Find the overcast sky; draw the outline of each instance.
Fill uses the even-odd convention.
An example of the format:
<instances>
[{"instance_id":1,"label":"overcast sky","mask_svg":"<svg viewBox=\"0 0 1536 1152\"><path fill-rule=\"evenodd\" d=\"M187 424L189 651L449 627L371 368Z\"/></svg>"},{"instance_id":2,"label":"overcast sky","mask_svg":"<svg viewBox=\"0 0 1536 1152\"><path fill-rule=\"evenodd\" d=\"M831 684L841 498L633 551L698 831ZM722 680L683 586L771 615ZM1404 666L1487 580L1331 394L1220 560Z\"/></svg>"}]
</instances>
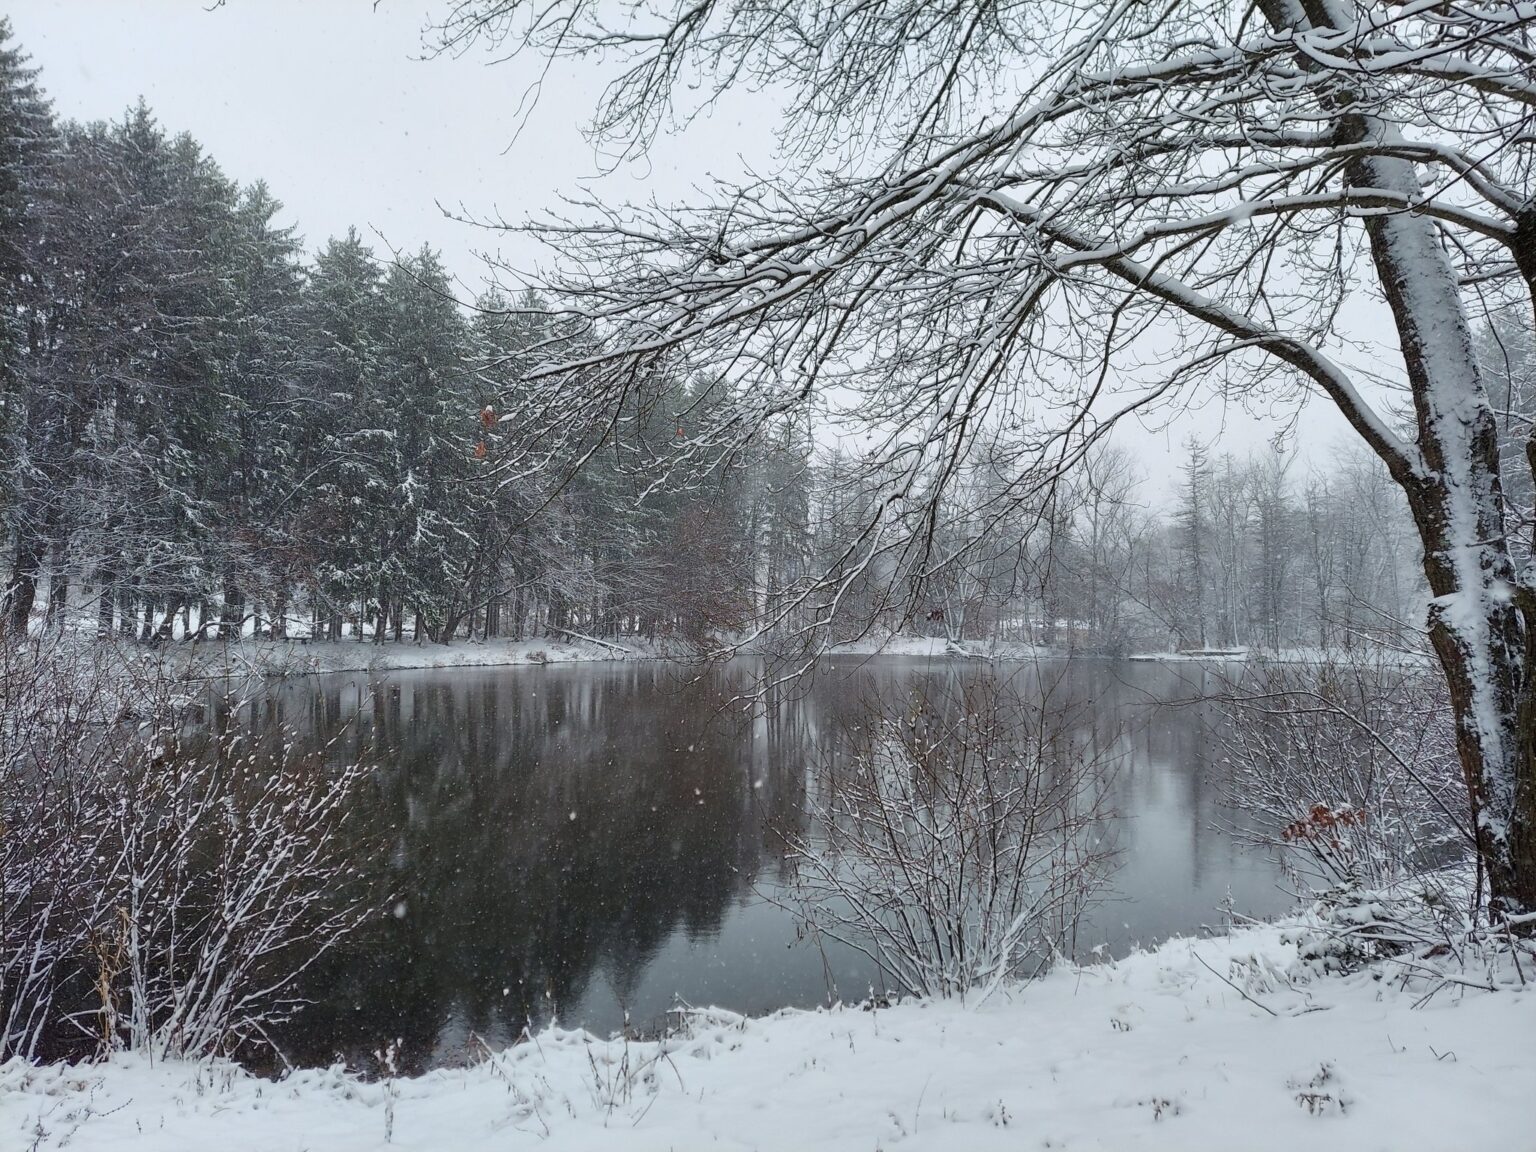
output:
<instances>
[{"instance_id":1,"label":"overcast sky","mask_svg":"<svg viewBox=\"0 0 1536 1152\"><path fill-rule=\"evenodd\" d=\"M642 198L677 200L714 175L729 177L746 164L771 168L773 112L763 98L734 100L680 138L664 142L646 159L611 172L579 132L600 83L591 69L575 65L547 76L531 115L521 111L538 74L534 58L495 63L483 54L423 60L421 30L441 0L281 0L233 0L210 12L207 0L14 0L9 7L16 38L43 70L43 81L60 115L78 119L113 118L142 95L168 131L188 131L239 181L265 178L312 249L354 224L368 235L380 253L431 244L472 293L486 278L476 252L494 250L516 266L539 257L514 239L448 219L439 206L516 221L584 188L613 202ZM1263 442L1279 425L1213 404L1165 429L1129 432L1122 440L1142 455L1155 486L1165 489L1185 434L1221 439L1216 449L1242 453ZM1347 430L1335 412L1314 401L1300 417L1320 463Z\"/></svg>"},{"instance_id":2,"label":"overcast sky","mask_svg":"<svg viewBox=\"0 0 1536 1152\"><path fill-rule=\"evenodd\" d=\"M593 75L587 68L552 74L520 133L526 96L538 77L534 59L494 63L482 52L453 58L423 59L421 33L433 4L420 0L286 0L234 0L210 11L210 0L27 0L10 6L17 38L42 69L45 84L60 114L76 119L114 118L142 95L168 131L187 131L203 143L230 176L243 181L264 177L287 207L313 249L353 224L397 247L413 248L424 242L441 249L451 267L474 287L484 278L474 251L506 245L501 237L447 219L437 205L516 220L583 186L616 197L681 195L716 166L736 167L735 151L753 143L738 123L705 125L691 148L664 147L659 156L610 174L578 130L591 104ZM532 257L514 246L504 253L515 260Z\"/></svg>"}]
</instances>

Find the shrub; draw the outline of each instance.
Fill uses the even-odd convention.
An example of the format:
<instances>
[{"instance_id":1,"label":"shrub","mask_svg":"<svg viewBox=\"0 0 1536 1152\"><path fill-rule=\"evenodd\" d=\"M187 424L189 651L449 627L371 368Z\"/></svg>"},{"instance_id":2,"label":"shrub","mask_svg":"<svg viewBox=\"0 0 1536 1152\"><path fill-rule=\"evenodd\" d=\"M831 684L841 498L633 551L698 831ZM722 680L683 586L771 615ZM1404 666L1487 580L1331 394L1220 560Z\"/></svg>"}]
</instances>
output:
<instances>
[{"instance_id":1,"label":"shrub","mask_svg":"<svg viewBox=\"0 0 1536 1152\"><path fill-rule=\"evenodd\" d=\"M1423 666L1343 660L1254 666L1218 696L1217 741L1232 768L1225 798L1246 819L1232 830L1247 842L1275 850L1302 889L1381 889L1456 862L1469 842L1466 812L1458 810L1458 796L1464 797L1444 680Z\"/></svg>"},{"instance_id":2,"label":"shrub","mask_svg":"<svg viewBox=\"0 0 1536 1152\"><path fill-rule=\"evenodd\" d=\"M1008 685L986 680L944 695L916 694L899 704L871 703L864 723L845 734L844 749L822 766L809 799L806 827L783 832L792 869L790 900L812 929L865 953L896 988L905 993L946 997L988 992L1004 980L1024 976L1071 943L1079 917L1110 871L1106 800L1114 762L1073 735L1069 716L1051 713L1046 700L1028 699Z\"/></svg>"},{"instance_id":3,"label":"shrub","mask_svg":"<svg viewBox=\"0 0 1536 1152\"><path fill-rule=\"evenodd\" d=\"M365 774L360 765L329 766L324 751L300 755L280 732L261 745L229 732L209 734L191 720L208 690L156 657L28 642L0 651L0 1055L71 1054L86 1040L100 1050L125 1046L169 1056L226 1053L263 1036L265 1026L296 1008L290 991L302 971L360 921L366 903L345 860L352 795Z\"/></svg>"}]
</instances>

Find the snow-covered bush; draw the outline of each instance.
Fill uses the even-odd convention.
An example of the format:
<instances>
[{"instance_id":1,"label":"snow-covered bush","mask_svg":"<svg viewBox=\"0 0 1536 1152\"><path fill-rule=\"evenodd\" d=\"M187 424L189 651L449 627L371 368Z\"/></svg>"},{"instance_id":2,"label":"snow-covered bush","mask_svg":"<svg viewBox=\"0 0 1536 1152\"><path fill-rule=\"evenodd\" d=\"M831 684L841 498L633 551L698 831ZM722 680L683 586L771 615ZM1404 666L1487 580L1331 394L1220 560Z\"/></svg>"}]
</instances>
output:
<instances>
[{"instance_id":1,"label":"snow-covered bush","mask_svg":"<svg viewBox=\"0 0 1536 1152\"><path fill-rule=\"evenodd\" d=\"M1217 739L1232 770L1227 779L1227 800L1245 818L1233 831L1253 844L1275 850L1303 892L1380 891L1454 863L1470 845L1466 806L1444 678L1414 663L1322 661L1299 664L1253 664L1218 697Z\"/></svg>"},{"instance_id":2,"label":"snow-covered bush","mask_svg":"<svg viewBox=\"0 0 1536 1152\"><path fill-rule=\"evenodd\" d=\"M1455 745L1453 722L1444 682L1429 665L1387 660L1339 660L1252 665L1217 698L1217 739L1232 770L1226 780L1227 800L1241 818L1232 831L1258 847L1276 852L1304 900L1304 910L1283 934L1296 948L1299 973L1308 977L1362 970L1388 961L1394 978L1421 984L1427 996L1448 985L1523 983L1531 949L1505 923L1489 922L1484 881L1470 835L1470 808Z\"/></svg>"},{"instance_id":3,"label":"snow-covered bush","mask_svg":"<svg viewBox=\"0 0 1536 1152\"><path fill-rule=\"evenodd\" d=\"M290 991L298 974L358 922L365 901L345 860L351 796L364 773L358 765L330 766L323 752L299 754L280 732L258 744L234 732L205 733L187 714L208 692L154 657L32 644L10 645L0 655L0 1056L68 1054L126 1046L163 1055L227 1052L263 1036L263 1026L294 1008Z\"/></svg>"},{"instance_id":4,"label":"snow-covered bush","mask_svg":"<svg viewBox=\"0 0 1536 1152\"><path fill-rule=\"evenodd\" d=\"M897 705L877 703L816 775L804 828L785 830L792 900L811 930L864 952L899 992L944 997L988 992L1004 979L1025 977L1070 944L1080 915L1108 874L1112 857L1106 799L1115 759L1075 733L1070 717L997 681L985 680L943 695L920 693Z\"/></svg>"}]
</instances>

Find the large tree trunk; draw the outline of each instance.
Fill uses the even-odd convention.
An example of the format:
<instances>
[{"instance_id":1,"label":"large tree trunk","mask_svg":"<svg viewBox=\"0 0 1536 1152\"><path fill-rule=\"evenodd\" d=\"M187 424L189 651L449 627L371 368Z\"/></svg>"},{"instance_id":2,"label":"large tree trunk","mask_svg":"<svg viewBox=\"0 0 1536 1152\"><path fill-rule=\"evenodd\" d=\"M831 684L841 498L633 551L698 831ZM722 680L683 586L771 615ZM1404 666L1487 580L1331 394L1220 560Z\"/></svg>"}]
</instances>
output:
<instances>
[{"instance_id":1,"label":"large tree trunk","mask_svg":"<svg viewBox=\"0 0 1536 1152\"><path fill-rule=\"evenodd\" d=\"M167 601L165 615L151 638L154 643L159 644L168 642L173 638L177 612L185 610L184 605L177 600L173 599Z\"/></svg>"},{"instance_id":2,"label":"large tree trunk","mask_svg":"<svg viewBox=\"0 0 1536 1152\"><path fill-rule=\"evenodd\" d=\"M111 638L115 621L114 611L115 599L114 577L112 573L101 569L98 573L99 595L97 606L97 638L105 640Z\"/></svg>"},{"instance_id":3,"label":"large tree trunk","mask_svg":"<svg viewBox=\"0 0 1536 1152\"><path fill-rule=\"evenodd\" d=\"M1507 543L1496 423L1482 379L1457 276L1430 218L1414 212L1372 214L1365 220L1373 260L1397 330L1416 417L1418 459L1384 453L1389 470L1406 495L1424 547L1423 565L1433 598L1429 615L1430 637L1449 684L1459 758L1469 799L1477 851L1488 877L1493 916L1536 910L1536 704L1527 670L1536 618L1536 592L1520 586ZM1423 197L1413 164L1393 157L1364 156L1349 166L1343 175L1349 187L1392 190L1413 204ZM1268 20L1279 31L1348 26L1352 9L1338 0L1260 0ZM1338 90L1334 98L1336 142L1397 144L1394 131L1366 114L1354 112L1356 95Z\"/></svg>"},{"instance_id":4,"label":"large tree trunk","mask_svg":"<svg viewBox=\"0 0 1536 1152\"><path fill-rule=\"evenodd\" d=\"M47 627L61 629L65 626L68 606L68 592L69 584L68 557L64 548L61 544L55 548L53 561L50 572L46 613Z\"/></svg>"},{"instance_id":5,"label":"large tree trunk","mask_svg":"<svg viewBox=\"0 0 1536 1152\"><path fill-rule=\"evenodd\" d=\"M21 635L25 635L36 598L39 580L47 551L46 545L39 536L18 530L12 573L3 596L4 613L7 627Z\"/></svg>"},{"instance_id":6,"label":"large tree trunk","mask_svg":"<svg viewBox=\"0 0 1536 1152\"><path fill-rule=\"evenodd\" d=\"M1536 594L1520 586L1507 543L1496 421L1483 384L1455 272L1429 219L1407 213L1373 216L1367 224L1373 258L1397 327L1417 420L1420 469L1387 461L1407 497L1424 546L1424 568L1433 598L1429 617L1430 637L1450 686L1459 756L1471 804L1478 851L1487 873L1495 916L1536 909L1536 699L1529 674ZM1357 161L1347 175L1356 186L1390 188L1418 198L1421 189L1411 164L1400 160L1375 158ZM1362 122L1361 137L1373 128Z\"/></svg>"},{"instance_id":7,"label":"large tree trunk","mask_svg":"<svg viewBox=\"0 0 1536 1152\"><path fill-rule=\"evenodd\" d=\"M26 566L18 559L3 600L6 625L17 634L25 635L36 598L37 586L37 571Z\"/></svg>"}]
</instances>

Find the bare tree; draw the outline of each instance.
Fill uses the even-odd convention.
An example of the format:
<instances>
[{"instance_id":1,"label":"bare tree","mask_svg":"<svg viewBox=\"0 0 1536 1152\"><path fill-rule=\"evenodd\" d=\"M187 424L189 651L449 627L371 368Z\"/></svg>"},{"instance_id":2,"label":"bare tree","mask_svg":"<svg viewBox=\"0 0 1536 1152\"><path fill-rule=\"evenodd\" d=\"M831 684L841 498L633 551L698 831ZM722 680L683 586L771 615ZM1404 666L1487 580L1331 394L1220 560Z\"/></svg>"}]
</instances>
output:
<instances>
[{"instance_id":1,"label":"bare tree","mask_svg":"<svg viewBox=\"0 0 1536 1152\"><path fill-rule=\"evenodd\" d=\"M1290 577L1295 567L1297 546L1301 543L1296 509L1293 503L1289 473L1293 458L1274 448L1250 468L1254 509L1254 537L1257 593L1253 607L1255 625L1271 650L1279 651L1285 639L1296 635L1287 627L1294 622L1294 603L1289 600Z\"/></svg>"},{"instance_id":2,"label":"bare tree","mask_svg":"<svg viewBox=\"0 0 1536 1152\"><path fill-rule=\"evenodd\" d=\"M1192 436L1185 442L1186 460L1182 466L1183 478L1179 494L1180 500L1176 516L1178 538L1189 579L1190 612L1189 635L1200 649L1208 648L1208 613L1209 597L1207 565L1211 549L1210 494L1212 476L1206 447Z\"/></svg>"},{"instance_id":3,"label":"bare tree","mask_svg":"<svg viewBox=\"0 0 1536 1152\"><path fill-rule=\"evenodd\" d=\"M1521 3L1417 0L1381 6L1346 0L1199 1L1158 6L1091 0L1050 6L932 5L920 0L768 5L742 0L609 7L584 1L457 0L439 22L437 44L460 51L482 38L564 56L600 52L624 66L597 109L595 132L631 151L698 106L676 107L673 94L771 84L787 91L786 153L802 160L803 181L747 181L689 209L584 206L585 218L535 228L566 255L553 290L604 342L590 354L548 364L542 401L520 416L530 431L529 465L607 415L651 366L680 358L730 402L712 427L695 429L683 454L702 463L731 452L777 415L838 395L877 431L870 454L889 481L863 536L862 557L931 550L942 489L972 439L990 423L1015 431L1016 479L1002 498L1020 497L1100 440L1123 413L1183 402L1197 382L1247 396L1303 387L1328 397L1406 493L1424 548L1432 640L1450 686L1468 800L1499 913L1536 909L1536 678L1528 674L1528 646L1536 641L1536 591L1510 558L1496 424L1474 350L1472 316L1489 301L1528 300L1536 274L1536 218L1530 189L1531 9ZM1373 292L1386 300L1401 359L1387 366L1350 364L1343 310ZM1404 389L1401 412L1372 404L1369 385L1381 378ZM820 585L820 609L835 612L843 584Z\"/></svg>"},{"instance_id":4,"label":"bare tree","mask_svg":"<svg viewBox=\"0 0 1536 1152\"><path fill-rule=\"evenodd\" d=\"M1127 618L1133 569L1145 538L1145 509L1136 503L1135 491L1143 478L1129 453L1115 446L1104 446L1089 454L1073 477L1075 515L1080 551L1080 602L1095 644L1104 652L1124 653L1132 625Z\"/></svg>"},{"instance_id":5,"label":"bare tree","mask_svg":"<svg viewBox=\"0 0 1536 1152\"><path fill-rule=\"evenodd\" d=\"M1319 916L1320 931L1304 933L1298 941L1301 959L1336 971L1391 955L1409 966L1429 956L1477 945L1482 876L1457 865L1476 842L1463 807L1452 803L1460 770L1445 679L1427 665L1355 658L1349 660L1257 666L1217 696L1217 740L1232 771L1223 786L1233 811L1244 814L1231 828L1237 837L1272 851Z\"/></svg>"}]
</instances>

